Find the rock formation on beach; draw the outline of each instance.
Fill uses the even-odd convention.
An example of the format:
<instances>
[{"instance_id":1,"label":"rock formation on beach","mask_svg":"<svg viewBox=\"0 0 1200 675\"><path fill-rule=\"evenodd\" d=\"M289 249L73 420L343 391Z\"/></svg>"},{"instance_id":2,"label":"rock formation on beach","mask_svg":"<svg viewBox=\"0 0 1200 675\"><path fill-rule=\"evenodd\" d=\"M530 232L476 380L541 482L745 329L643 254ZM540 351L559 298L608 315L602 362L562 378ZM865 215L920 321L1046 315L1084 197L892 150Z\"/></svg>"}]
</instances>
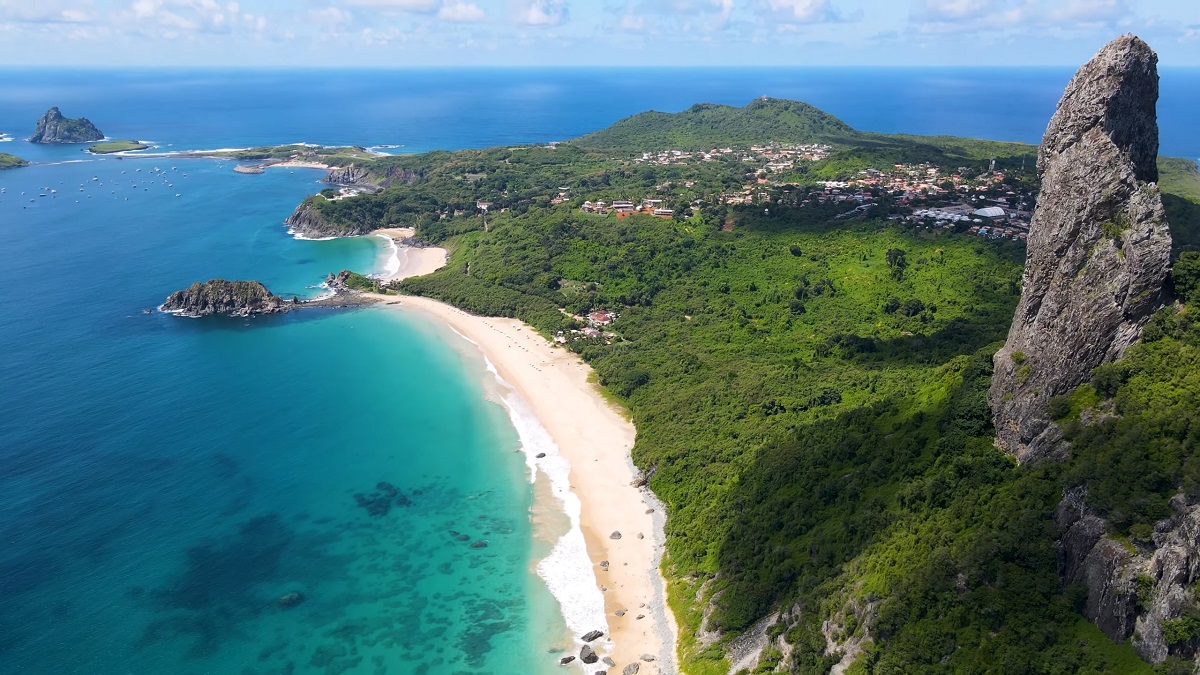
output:
<instances>
[{"instance_id":1,"label":"rock formation on beach","mask_svg":"<svg viewBox=\"0 0 1200 675\"><path fill-rule=\"evenodd\" d=\"M164 311L190 317L202 317L216 314L234 317L285 312L295 307L299 303L295 299L287 300L273 294L259 281L228 281L220 278L202 283L196 282L186 289L177 291L167 297L160 309Z\"/></svg>"},{"instance_id":2,"label":"rock formation on beach","mask_svg":"<svg viewBox=\"0 0 1200 675\"><path fill-rule=\"evenodd\" d=\"M98 141L104 138L104 134L98 129L86 118L71 119L64 117L57 107L53 107L38 120L34 133L27 141L35 143L57 144L91 142Z\"/></svg>"},{"instance_id":3,"label":"rock formation on beach","mask_svg":"<svg viewBox=\"0 0 1200 675\"><path fill-rule=\"evenodd\" d=\"M1037 162L1042 187L1030 229L1022 295L1005 346L994 356L995 374L989 394L999 445L1024 463L1058 452L1062 436L1046 412L1047 402L1086 381L1095 367L1118 358L1140 335L1143 326L1164 301L1164 285L1170 266L1171 241L1157 185L1158 130L1155 107L1158 96L1157 56L1144 41L1128 35L1110 42L1071 79L1044 136Z\"/></svg>"}]
</instances>

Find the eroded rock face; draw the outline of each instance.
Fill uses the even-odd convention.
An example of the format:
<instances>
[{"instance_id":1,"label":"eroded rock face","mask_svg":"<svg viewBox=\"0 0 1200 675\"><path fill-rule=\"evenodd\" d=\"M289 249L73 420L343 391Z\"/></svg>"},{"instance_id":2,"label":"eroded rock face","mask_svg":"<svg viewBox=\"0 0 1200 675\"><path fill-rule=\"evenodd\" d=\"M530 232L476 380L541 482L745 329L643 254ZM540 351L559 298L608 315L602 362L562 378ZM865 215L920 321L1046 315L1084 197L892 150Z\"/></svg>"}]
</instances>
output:
<instances>
[{"instance_id":1,"label":"eroded rock face","mask_svg":"<svg viewBox=\"0 0 1200 675\"><path fill-rule=\"evenodd\" d=\"M1025 462L1059 451L1062 437L1045 412L1047 401L1085 382L1094 368L1119 357L1140 335L1143 325L1164 302L1163 289L1170 262L1171 240L1157 186L1158 133L1156 111L1158 93L1157 56L1141 39L1126 35L1108 44L1072 78L1045 133L1037 161L1042 187L1030 229L1023 293L1005 346L995 355L995 374L989 396L997 432L997 444Z\"/></svg>"},{"instance_id":2,"label":"eroded rock face","mask_svg":"<svg viewBox=\"0 0 1200 675\"><path fill-rule=\"evenodd\" d=\"M1119 643L1131 638L1135 651L1148 662L1159 663L1172 655L1194 660L1197 645L1191 642L1170 645L1163 629L1164 623L1185 616L1192 605L1193 587L1200 577L1200 556L1195 543L1200 540L1200 506L1179 495L1170 501L1175 514L1155 524L1152 545L1144 543L1136 548L1126 542L1118 542L1107 534L1107 522L1091 513L1086 504L1086 492L1082 487L1067 491L1054 516L1063 533L1058 543L1060 574L1064 584L1082 584L1087 590L1087 600L1082 613L1111 639Z\"/></svg>"},{"instance_id":3,"label":"eroded rock face","mask_svg":"<svg viewBox=\"0 0 1200 675\"><path fill-rule=\"evenodd\" d=\"M375 228L369 224L352 225L336 225L325 218L311 200L306 200L299 205L293 213L285 221L290 233L312 239L321 239L333 237L354 236L367 235Z\"/></svg>"},{"instance_id":4,"label":"eroded rock face","mask_svg":"<svg viewBox=\"0 0 1200 675\"><path fill-rule=\"evenodd\" d=\"M34 143L54 144L59 143L77 143L99 141L105 137L87 118L70 119L63 116L57 107L53 107L42 116L37 122L34 133L28 140Z\"/></svg>"},{"instance_id":5,"label":"eroded rock face","mask_svg":"<svg viewBox=\"0 0 1200 675\"><path fill-rule=\"evenodd\" d=\"M231 281L216 279L204 283L196 282L186 289L175 292L168 296L161 307L161 311L192 317L202 317L216 314L230 316L248 316L252 314L268 314L290 311L296 304L296 300L287 300L272 294L262 283L255 281Z\"/></svg>"}]
</instances>

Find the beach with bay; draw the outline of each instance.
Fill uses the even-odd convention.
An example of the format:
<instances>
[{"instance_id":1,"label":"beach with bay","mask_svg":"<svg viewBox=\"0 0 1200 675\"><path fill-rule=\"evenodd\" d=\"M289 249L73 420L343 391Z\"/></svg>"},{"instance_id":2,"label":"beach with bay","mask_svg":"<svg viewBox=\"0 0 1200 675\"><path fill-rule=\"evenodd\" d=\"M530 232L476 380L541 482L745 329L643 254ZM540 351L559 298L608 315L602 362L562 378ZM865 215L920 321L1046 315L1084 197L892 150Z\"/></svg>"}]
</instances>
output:
<instances>
[{"instance_id":1,"label":"beach with bay","mask_svg":"<svg viewBox=\"0 0 1200 675\"><path fill-rule=\"evenodd\" d=\"M486 390L506 408L517 430L535 486L545 480L547 489L535 489L534 511L554 509L566 513L570 526L540 532L553 538L553 550L536 568L562 607L565 621L577 638L594 629L607 634L591 644L601 656L610 656L620 667L640 661L644 672L673 673L676 626L665 602L665 584L660 571L665 513L662 504L645 488L633 487L636 471L629 454L637 433L626 412L605 398L594 381L591 369L576 354L546 339L517 319L475 316L441 302L422 297L381 295L388 310L418 315L452 332L462 349L476 349L487 365ZM447 252L437 247L413 248L400 245L398 254L407 258L386 278L393 280L431 273L445 264ZM387 237L411 237L410 229L376 232ZM578 654L582 641L577 639L568 653ZM641 661L643 655L653 656L654 661Z\"/></svg>"}]
</instances>

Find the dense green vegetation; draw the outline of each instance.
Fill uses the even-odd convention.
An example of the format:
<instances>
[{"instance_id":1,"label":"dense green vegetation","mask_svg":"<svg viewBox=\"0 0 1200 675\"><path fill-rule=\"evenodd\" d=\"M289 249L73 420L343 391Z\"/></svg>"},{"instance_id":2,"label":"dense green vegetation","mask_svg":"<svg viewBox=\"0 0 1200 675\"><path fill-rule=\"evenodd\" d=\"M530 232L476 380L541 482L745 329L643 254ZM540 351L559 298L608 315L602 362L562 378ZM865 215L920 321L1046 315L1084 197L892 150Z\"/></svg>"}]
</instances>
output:
<instances>
[{"instance_id":1,"label":"dense green vegetation","mask_svg":"<svg viewBox=\"0 0 1200 675\"><path fill-rule=\"evenodd\" d=\"M685 111L675 114L649 111L624 119L604 129L584 136L574 141L579 145L600 150L645 151L669 149L704 150L722 146L762 144L771 142L804 143L830 142L855 133L853 129L840 120L806 103L776 99L755 100L743 108L711 104L697 104Z\"/></svg>"},{"instance_id":2,"label":"dense green vegetation","mask_svg":"<svg viewBox=\"0 0 1200 675\"><path fill-rule=\"evenodd\" d=\"M116 140L93 145L88 148L88 151L94 154L105 154L118 152L142 150L149 148L150 146L134 140Z\"/></svg>"},{"instance_id":3,"label":"dense green vegetation","mask_svg":"<svg viewBox=\"0 0 1200 675\"><path fill-rule=\"evenodd\" d=\"M772 632L793 646L794 672L823 673L842 656L825 654L824 620L836 641L869 635L853 673L997 672L1030 673L1149 672L1127 645L1115 645L1079 616L1085 591L1058 581L1053 512L1065 487L1087 484L1096 509L1136 545L1178 489L1196 493L1200 468L1192 457L1200 389L1200 327L1193 327L1188 309L1163 312L1147 330L1147 341L1056 406L1076 447L1071 461L1019 467L995 447L986 397L993 353L1006 333L1018 297L1024 250L1017 244L892 223L886 201L867 215L843 219L845 205L803 203L812 181L899 162L933 162L982 170L994 158L1010 171L1009 187L1029 186L1032 147L970 140L857 134L800 104L758 102L742 109L700 105L675 117L651 113L559 147L499 148L373 159L371 172L394 179L382 194L311 203L333 222L415 225L421 238L449 246L450 264L434 275L403 281L400 291L442 299L475 313L519 317L547 335L581 326L575 316L600 307L620 314L607 336L568 342L595 369L605 389L628 406L639 431L633 459L654 473L650 485L669 508L666 564L687 673L727 672L722 642L704 648L697 637L703 617L728 640L776 608L794 609ZM799 167L766 205L722 205L712 198L755 177L755 168L738 158L683 165L638 165L626 159L659 137L668 146L816 140L802 134L825 134L837 147L829 158ZM1200 242L1200 215L1188 182L1195 166L1164 159L1162 184L1181 252ZM693 209L668 220L640 214L624 219L581 213L583 198L612 200L642 193ZM1175 274L1175 291L1190 304L1200 298L1200 254L1184 252ZM781 656L770 649L760 670L766 672ZM1191 635L1192 624L1179 623L1171 634ZM1082 412L1090 407L1120 414L1117 418ZM568 188L564 203L549 203L562 186ZM768 137L748 138L758 124Z\"/></svg>"},{"instance_id":4,"label":"dense green vegetation","mask_svg":"<svg viewBox=\"0 0 1200 675\"><path fill-rule=\"evenodd\" d=\"M13 155L5 153L0 153L0 169L11 168L25 166L29 163L27 161Z\"/></svg>"}]
</instances>

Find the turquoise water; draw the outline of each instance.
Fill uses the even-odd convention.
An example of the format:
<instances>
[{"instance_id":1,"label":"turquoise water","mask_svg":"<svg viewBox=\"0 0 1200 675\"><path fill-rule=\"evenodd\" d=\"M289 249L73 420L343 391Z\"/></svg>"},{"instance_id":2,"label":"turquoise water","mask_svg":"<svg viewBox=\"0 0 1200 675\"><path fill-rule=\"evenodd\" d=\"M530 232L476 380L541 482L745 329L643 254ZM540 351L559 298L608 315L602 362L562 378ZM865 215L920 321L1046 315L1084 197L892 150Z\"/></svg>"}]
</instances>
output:
<instances>
[{"instance_id":1,"label":"turquoise water","mask_svg":"<svg viewBox=\"0 0 1200 675\"><path fill-rule=\"evenodd\" d=\"M550 549L530 528L532 489L514 429L501 407L485 398L482 364L436 327L388 308L339 312L318 310L250 320L208 321L142 313L175 289L212 277L260 279L276 292L312 295L326 274L345 268L368 272L381 267L381 240L296 241L281 223L303 197L320 189L321 171L276 169L254 177L232 174L230 163L209 160L90 158L77 146L34 146L15 139L0 148L40 164L0 175L0 410L0 673L524 673L559 670L547 650L566 642L559 609L532 568ZM86 71L0 69L0 132L21 139L52 104L71 116L87 115L112 137L150 140L171 151L293 142L402 146L398 152L552 141L586 133L645 109L680 110L700 100L741 105L759 95L808 100L864 130L956 134L1037 142L1071 71L1062 69L780 69L377 71ZM1200 157L1191 120L1200 101L1200 69L1163 71L1160 111L1164 154ZM287 609L277 599L295 591L305 600Z\"/></svg>"},{"instance_id":2,"label":"turquoise water","mask_svg":"<svg viewBox=\"0 0 1200 675\"><path fill-rule=\"evenodd\" d=\"M0 353L4 353L0 404L0 623L0 672L39 673L264 672L367 673L535 672L539 655L564 635L555 602L531 568L550 548L534 539L529 522L532 491L518 441L502 407L484 398L482 364L451 348L437 328L394 310L312 311L238 321L190 320L144 312L175 288L208 277L259 278L277 291L310 294L326 273L346 267L369 271L380 263L380 239L297 242L280 223L322 172L274 170L259 176L238 176L220 161L104 160L29 168L0 174L1 267L15 283L0 303ZM306 599L294 608L280 608L277 598L295 591ZM355 496L388 509L381 515L359 505Z\"/></svg>"}]
</instances>

